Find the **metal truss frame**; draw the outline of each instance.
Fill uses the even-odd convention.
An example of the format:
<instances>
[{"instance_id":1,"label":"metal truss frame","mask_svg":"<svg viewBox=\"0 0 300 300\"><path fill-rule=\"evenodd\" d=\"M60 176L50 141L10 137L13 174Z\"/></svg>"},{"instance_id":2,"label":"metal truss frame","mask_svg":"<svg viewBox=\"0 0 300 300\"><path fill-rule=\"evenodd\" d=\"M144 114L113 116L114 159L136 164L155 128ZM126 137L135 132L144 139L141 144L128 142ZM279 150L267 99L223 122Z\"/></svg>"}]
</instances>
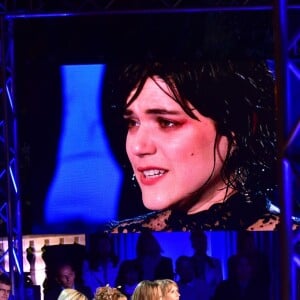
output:
<instances>
[{"instance_id":1,"label":"metal truss frame","mask_svg":"<svg viewBox=\"0 0 300 300\"><path fill-rule=\"evenodd\" d=\"M212 1L200 0L196 7L193 0L153 0L149 1L141 0L130 1L120 0L57 0L40 0L8 1L0 1L0 29L1 33L0 50L0 66L1 70L0 81L0 95L1 99L0 118L0 235L8 238L8 249L4 249L0 255L0 266L6 255L9 255L9 266L13 289L13 297L20 300L24 299L24 290L22 235L21 222L22 218L18 176L18 144L16 132L17 123L14 94L14 61L13 52L14 42L11 30L11 20L6 19L7 15L28 14L47 14L68 12L75 13L82 13L110 11L117 11L154 10L170 10L201 9L206 8L208 12L221 7L225 10L244 8L248 5L254 5L253 1L230 1L231 7L228 7L229 1L221 0L214 1L215 5L211 6ZM274 9L277 27L275 29L276 36L275 41L275 61L277 77L278 104L283 113L280 122L281 130L279 139L282 146L281 157L281 171L282 175L281 188L283 227L281 238L282 252L282 264L284 282L282 289L281 299L293 299L293 280L290 270L287 266L291 266L291 234L290 229L291 205L291 188L290 183L292 176L298 176L291 172L291 164L300 164L288 155L294 144L298 145L300 138L300 121L292 128L286 128L286 112L287 90L286 81L289 63L293 64L289 58L300 58L300 27L288 43L287 39L287 10L292 9L300 9L299 7L287 6L287 1L281 0L276 0L274 7L268 5L269 1L256 0L256 5L266 8Z\"/></svg>"},{"instance_id":2,"label":"metal truss frame","mask_svg":"<svg viewBox=\"0 0 300 300\"><path fill-rule=\"evenodd\" d=\"M282 258L280 262L280 270L284 272L284 274L281 278L281 299L291 299L295 289L293 279L289 270L292 270L291 247L289 243L291 239L291 220L292 212L291 197L289 182L286 181L290 176L290 169L288 160L286 160L284 151L286 140L285 134L286 130L287 103L288 99L287 94L287 63L288 59L287 50L287 6L285 1L277 1L275 7L275 52L275 84L277 92L275 96L279 111L283 113L278 116L279 120L279 129L278 138L280 147L279 151L280 167L281 180L279 186L280 201L282 213L281 212L282 221L280 235L280 242L284 242L282 244L281 252Z\"/></svg>"},{"instance_id":3,"label":"metal truss frame","mask_svg":"<svg viewBox=\"0 0 300 300\"><path fill-rule=\"evenodd\" d=\"M1 80L0 93L1 97L0 134L1 159L0 180L0 184L1 196L0 203L1 235L7 238L8 249L3 249L0 261L1 263L7 254L9 258L9 273L12 284L12 295L18 299L24 299L23 263L22 237L21 220L21 204L20 200L18 176L17 145L17 140L16 129L17 123L15 111L14 85L13 74L14 69L13 64L13 39L10 35L10 28L4 16L1 16L0 23L1 21L1 42L0 46L1 54L0 60L1 66Z\"/></svg>"}]
</instances>

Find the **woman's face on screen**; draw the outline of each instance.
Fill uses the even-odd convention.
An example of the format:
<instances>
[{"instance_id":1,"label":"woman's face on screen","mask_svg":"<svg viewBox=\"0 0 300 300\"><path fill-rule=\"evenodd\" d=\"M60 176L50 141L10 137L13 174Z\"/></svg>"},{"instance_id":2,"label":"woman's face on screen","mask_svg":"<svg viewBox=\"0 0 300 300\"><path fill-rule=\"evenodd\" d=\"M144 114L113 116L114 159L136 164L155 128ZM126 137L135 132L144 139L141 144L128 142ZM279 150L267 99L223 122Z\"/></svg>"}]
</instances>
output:
<instances>
[{"instance_id":1,"label":"woman's face on screen","mask_svg":"<svg viewBox=\"0 0 300 300\"><path fill-rule=\"evenodd\" d=\"M215 200L222 201L224 196L224 183L219 175L228 147L227 138L221 137L216 144L216 130L213 120L202 115L197 110L193 111L198 120L193 119L184 112L180 105L171 98L166 92L170 92L165 82L158 78L154 81L149 78L138 96L126 109L124 116L128 123L128 130L126 144L126 150L142 192L143 203L149 209L158 210L176 206L188 207L188 212L192 213L202 210L205 202ZM187 205L193 195L202 188L201 195L192 206ZM191 103L189 108L193 109Z\"/></svg>"}]
</instances>

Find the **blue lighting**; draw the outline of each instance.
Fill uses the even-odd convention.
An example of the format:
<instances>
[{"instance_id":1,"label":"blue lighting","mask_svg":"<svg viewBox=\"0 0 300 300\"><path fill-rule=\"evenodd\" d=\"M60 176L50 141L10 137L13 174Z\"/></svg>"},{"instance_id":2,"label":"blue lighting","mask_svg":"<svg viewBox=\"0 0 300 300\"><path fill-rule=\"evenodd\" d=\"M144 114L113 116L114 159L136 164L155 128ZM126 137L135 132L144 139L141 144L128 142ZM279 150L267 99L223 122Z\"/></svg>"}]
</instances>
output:
<instances>
[{"instance_id":1,"label":"blue lighting","mask_svg":"<svg viewBox=\"0 0 300 300\"><path fill-rule=\"evenodd\" d=\"M46 223L54 228L62 223L65 231L69 224L100 224L116 218L120 186L122 181L122 174L110 151L102 126L100 99L100 93L105 65L71 65L61 67L63 94L63 117L62 128L57 156L56 172L47 194L45 208Z\"/></svg>"}]
</instances>

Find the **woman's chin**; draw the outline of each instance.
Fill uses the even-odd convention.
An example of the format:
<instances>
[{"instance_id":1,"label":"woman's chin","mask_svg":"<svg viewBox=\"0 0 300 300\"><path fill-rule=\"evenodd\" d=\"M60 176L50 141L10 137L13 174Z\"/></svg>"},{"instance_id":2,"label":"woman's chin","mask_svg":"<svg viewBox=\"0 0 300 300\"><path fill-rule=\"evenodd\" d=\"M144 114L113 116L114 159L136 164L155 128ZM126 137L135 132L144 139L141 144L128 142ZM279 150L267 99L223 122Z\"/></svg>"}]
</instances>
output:
<instances>
[{"instance_id":1,"label":"woman's chin","mask_svg":"<svg viewBox=\"0 0 300 300\"><path fill-rule=\"evenodd\" d=\"M143 197L143 203L146 208L150 210L162 210L167 209L171 206L170 205L169 201L166 201L160 197L158 198L160 199L155 199L153 200L152 196L151 198Z\"/></svg>"}]
</instances>

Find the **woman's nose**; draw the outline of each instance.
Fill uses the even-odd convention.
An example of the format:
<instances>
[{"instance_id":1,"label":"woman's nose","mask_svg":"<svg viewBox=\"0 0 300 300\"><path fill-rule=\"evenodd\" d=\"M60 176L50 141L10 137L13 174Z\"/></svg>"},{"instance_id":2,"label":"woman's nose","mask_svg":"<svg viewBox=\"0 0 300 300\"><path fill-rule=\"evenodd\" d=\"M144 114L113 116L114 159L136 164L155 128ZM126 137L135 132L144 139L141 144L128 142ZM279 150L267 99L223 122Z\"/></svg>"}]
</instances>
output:
<instances>
[{"instance_id":1,"label":"woman's nose","mask_svg":"<svg viewBox=\"0 0 300 300\"><path fill-rule=\"evenodd\" d=\"M132 133L128 133L127 137L126 144L127 151L129 151L133 154L139 156L141 156L153 154L156 152L156 144L154 140L154 136L153 133L150 128L145 127L141 125L136 131Z\"/></svg>"}]
</instances>

